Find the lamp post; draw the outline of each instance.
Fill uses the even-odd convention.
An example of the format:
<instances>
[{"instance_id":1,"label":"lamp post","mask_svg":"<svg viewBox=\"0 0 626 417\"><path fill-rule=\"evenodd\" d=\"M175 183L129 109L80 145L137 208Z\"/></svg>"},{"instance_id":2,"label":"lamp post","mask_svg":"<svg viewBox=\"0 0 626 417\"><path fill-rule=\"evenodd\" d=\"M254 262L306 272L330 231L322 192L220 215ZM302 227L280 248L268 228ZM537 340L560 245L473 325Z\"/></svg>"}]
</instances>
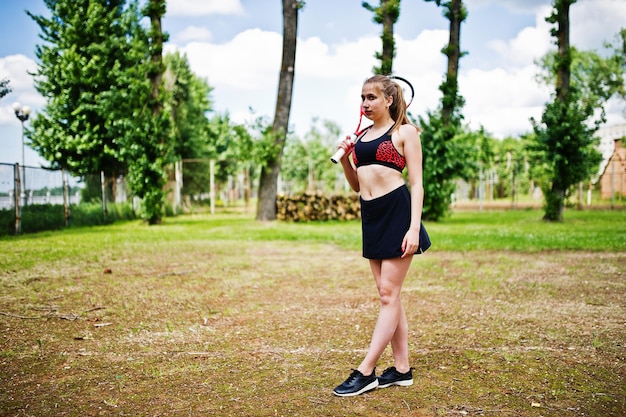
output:
<instances>
[{"instance_id":1,"label":"lamp post","mask_svg":"<svg viewBox=\"0 0 626 417\"><path fill-rule=\"evenodd\" d=\"M24 204L26 203L26 199L25 164L24 139L24 122L28 120L30 115L31 110L29 106L22 106L20 103L16 102L12 106L15 113L16 117L20 120L22 129L21 139L22 149L22 177L21 181L22 185L22 192L24 196Z\"/></svg>"}]
</instances>

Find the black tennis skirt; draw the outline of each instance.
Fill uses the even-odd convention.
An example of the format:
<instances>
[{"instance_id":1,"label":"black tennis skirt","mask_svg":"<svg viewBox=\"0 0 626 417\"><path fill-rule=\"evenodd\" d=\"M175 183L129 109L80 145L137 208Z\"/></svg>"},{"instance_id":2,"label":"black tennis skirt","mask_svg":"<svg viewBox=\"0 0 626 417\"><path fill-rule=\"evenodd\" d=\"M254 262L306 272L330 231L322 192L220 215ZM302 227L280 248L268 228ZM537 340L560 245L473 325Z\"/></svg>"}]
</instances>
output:
<instances>
[{"instance_id":1,"label":"black tennis skirt","mask_svg":"<svg viewBox=\"0 0 626 417\"><path fill-rule=\"evenodd\" d=\"M411 218L411 203L410 192L405 184L398 188L380 197L370 200L361 199L362 233L363 257L370 259L387 259L399 257L403 254L401 247L403 239L410 226Z\"/></svg>"}]
</instances>

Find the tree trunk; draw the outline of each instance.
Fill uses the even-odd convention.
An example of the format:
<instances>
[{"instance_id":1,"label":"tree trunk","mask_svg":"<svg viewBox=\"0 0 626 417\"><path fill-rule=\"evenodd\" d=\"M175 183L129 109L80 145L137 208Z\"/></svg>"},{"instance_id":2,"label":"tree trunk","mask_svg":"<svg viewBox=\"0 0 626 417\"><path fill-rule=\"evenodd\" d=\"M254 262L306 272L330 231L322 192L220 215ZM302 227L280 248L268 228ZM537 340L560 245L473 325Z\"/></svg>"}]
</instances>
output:
<instances>
[{"instance_id":1,"label":"tree trunk","mask_svg":"<svg viewBox=\"0 0 626 417\"><path fill-rule=\"evenodd\" d=\"M394 5L387 6L390 0L386 0L382 6L383 12L383 23L382 43L383 45L381 59L381 74L392 74L393 61L395 54L394 25L398 18L397 14L394 9Z\"/></svg>"},{"instance_id":2,"label":"tree trunk","mask_svg":"<svg viewBox=\"0 0 626 417\"><path fill-rule=\"evenodd\" d=\"M571 57L569 38L569 7L577 0L555 0L557 27L556 35L558 47L556 91L556 100L563 104L563 121L567 120L566 110L570 87ZM562 185L560 181L554 180L548 196L546 194L546 207L544 217L545 221L559 222L563 220L563 212L565 197L566 187ZM556 173L557 177L563 174Z\"/></svg>"},{"instance_id":3,"label":"tree trunk","mask_svg":"<svg viewBox=\"0 0 626 417\"><path fill-rule=\"evenodd\" d=\"M148 76L150 81L152 93L152 99L150 104L150 108L153 118L156 120L160 119L163 108L160 95L160 90L164 71L163 56L163 49L164 37L161 22L162 16L165 15L166 5L165 0L149 0L148 9L148 14L151 23L150 38L151 43L150 58L151 64ZM162 167L158 167L157 172L153 172L147 175L153 183L151 185L153 189L143 197L147 215L147 220L150 225L160 224L162 220L162 214L164 195L163 187L165 184L165 180L161 171ZM166 141L165 134L156 127L152 133L161 136L155 140L162 145ZM151 150L155 151L156 147L151 146ZM155 154L154 158L159 158Z\"/></svg>"},{"instance_id":4,"label":"tree trunk","mask_svg":"<svg viewBox=\"0 0 626 417\"><path fill-rule=\"evenodd\" d=\"M376 53L375 57L381 61L380 67L373 67L374 74L388 75L392 73L393 61L395 53L394 25L397 21L400 13L400 4L401 0L380 0L380 5L376 7L366 2L362 2L362 6L368 10L374 13L373 21L383 26L381 38L382 42L382 53Z\"/></svg>"},{"instance_id":5,"label":"tree trunk","mask_svg":"<svg viewBox=\"0 0 626 417\"><path fill-rule=\"evenodd\" d=\"M277 150L276 154L261 170L258 201L256 220L276 220L276 204L278 175L280 171L282 155L288 129L294 77L297 33L298 11L302 5L298 0L283 0L283 51L276 106L275 115L272 127L272 131Z\"/></svg>"},{"instance_id":6,"label":"tree trunk","mask_svg":"<svg viewBox=\"0 0 626 417\"><path fill-rule=\"evenodd\" d=\"M465 14L463 8L462 0L452 0L449 5L449 11L448 16L450 21L449 30L449 42L445 52L448 58L448 63L445 87L443 91L444 97L442 108L442 119L445 126L449 123L457 106L458 86L458 75L459 63L461 55L460 44L461 23L465 18Z\"/></svg>"},{"instance_id":7,"label":"tree trunk","mask_svg":"<svg viewBox=\"0 0 626 417\"><path fill-rule=\"evenodd\" d=\"M570 68L571 60L570 53L569 30L569 10L572 0L556 0L558 26L557 31L558 56L557 71L557 84L556 88L557 96L557 100L565 102L569 93L570 83Z\"/></svg>"},{"instance_id":8,"label":"tree trunk","mask_svg":"<svg viewBox=\"0 0 626 417\"><path fill-rule=\"evenodd\" d=\"M156 5L150 8L151 33L151 42L152 46L151 53L151 61L153 65L153 69L149 75L152 91L154 101L151 109L154 115L161 111L161 104L159 98L159 92L161 85L164 69L162 53L163 47L163 35L161 21L161 15L156 4L162 3L164 0L149 0Z\"/></svg>"},{"instance_id":9,"label":"tree trunk","mask_svg":"<svg viewBox=\"0 0 626 417\"><path fill-rule=\"evenodd\" d=\"M559 222L563 220L563 210L565 198L565 193L562 186L555 183L552 186L549 191L545 196L546 202L545 212L543 220L553 222Z\"/></svg>"}]
</instances>

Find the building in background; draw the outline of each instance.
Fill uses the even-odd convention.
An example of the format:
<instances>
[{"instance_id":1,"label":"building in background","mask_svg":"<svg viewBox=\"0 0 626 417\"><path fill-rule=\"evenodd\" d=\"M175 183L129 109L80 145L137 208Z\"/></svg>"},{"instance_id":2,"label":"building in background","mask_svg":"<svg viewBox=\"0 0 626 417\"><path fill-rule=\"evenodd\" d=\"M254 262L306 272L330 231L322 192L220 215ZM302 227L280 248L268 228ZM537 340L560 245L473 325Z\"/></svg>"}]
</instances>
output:
<instances>
[{"instance_id":1,"label":"building in background","mask_svg":"<svg viewBox=\"0 0 626 417\"><path fill-rule=\"evenodd\" d=\"M614 149L612 154L608 160L599 179L601 196L602 199L610 199L616 197L614 196L626 197L626 149L624 146L624 139L614 139Z\"/></svg>"},{"instance_id":2,"label":"building in background","mask_svg":"<svg viewBox=\"0 0 626 417\"><path fill-rule=\"evenodd\" d=\"M624 142L626 138L626 124L619 124L599 129L597 134L601 139L600 150L604 158L600 169L598 182L600 187L601 199L610 199L616 196L626 196L626 150Z\"/></svg>"}]
</instances>

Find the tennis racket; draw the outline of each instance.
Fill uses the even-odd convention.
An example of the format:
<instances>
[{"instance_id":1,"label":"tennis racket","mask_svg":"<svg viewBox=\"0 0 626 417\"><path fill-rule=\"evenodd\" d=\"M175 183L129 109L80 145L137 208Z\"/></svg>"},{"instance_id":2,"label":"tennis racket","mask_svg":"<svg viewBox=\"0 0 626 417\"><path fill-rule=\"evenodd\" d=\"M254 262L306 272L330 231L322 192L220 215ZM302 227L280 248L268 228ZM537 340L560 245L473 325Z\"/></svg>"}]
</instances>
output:
<instances>
[{"instance_id":1,"label":"tennis racket","mask_svg":"<svg viewBox=\"0 0 626 417\"><path fill-rule=\"evenodd\" d=\"M404 78L397 76L389 76L389 78L393 80L403 91L403 95L408 109L414 98L414 89L412 85L409 81ZM352 141L356 142L357 139L367 127L361 129L361 125L363 116L364 115L362 106L360 106L360 112L359 121L357 127L353 133L349 135ZM345 151L341 148L330 158L331 162L336 163L345 155ZM339 141L343 140L342 136Z\"/></svg>"},{"instance_id":2,"label":"tennis racket","mask_svg":"<svg viewBox=\"0 0 626 417\"><path fill-rule=\"evenodd\" d=\"M359 121L357 127L353 133L349 135L352 142L356 142L358 137L366 128L360 129L364 113L361 105L360 112ZM340 148L336 152L330 159L335 165L345 154L344 149ZM338 141L344 140L342 136Z\"/></svg>"}]
</instances>

